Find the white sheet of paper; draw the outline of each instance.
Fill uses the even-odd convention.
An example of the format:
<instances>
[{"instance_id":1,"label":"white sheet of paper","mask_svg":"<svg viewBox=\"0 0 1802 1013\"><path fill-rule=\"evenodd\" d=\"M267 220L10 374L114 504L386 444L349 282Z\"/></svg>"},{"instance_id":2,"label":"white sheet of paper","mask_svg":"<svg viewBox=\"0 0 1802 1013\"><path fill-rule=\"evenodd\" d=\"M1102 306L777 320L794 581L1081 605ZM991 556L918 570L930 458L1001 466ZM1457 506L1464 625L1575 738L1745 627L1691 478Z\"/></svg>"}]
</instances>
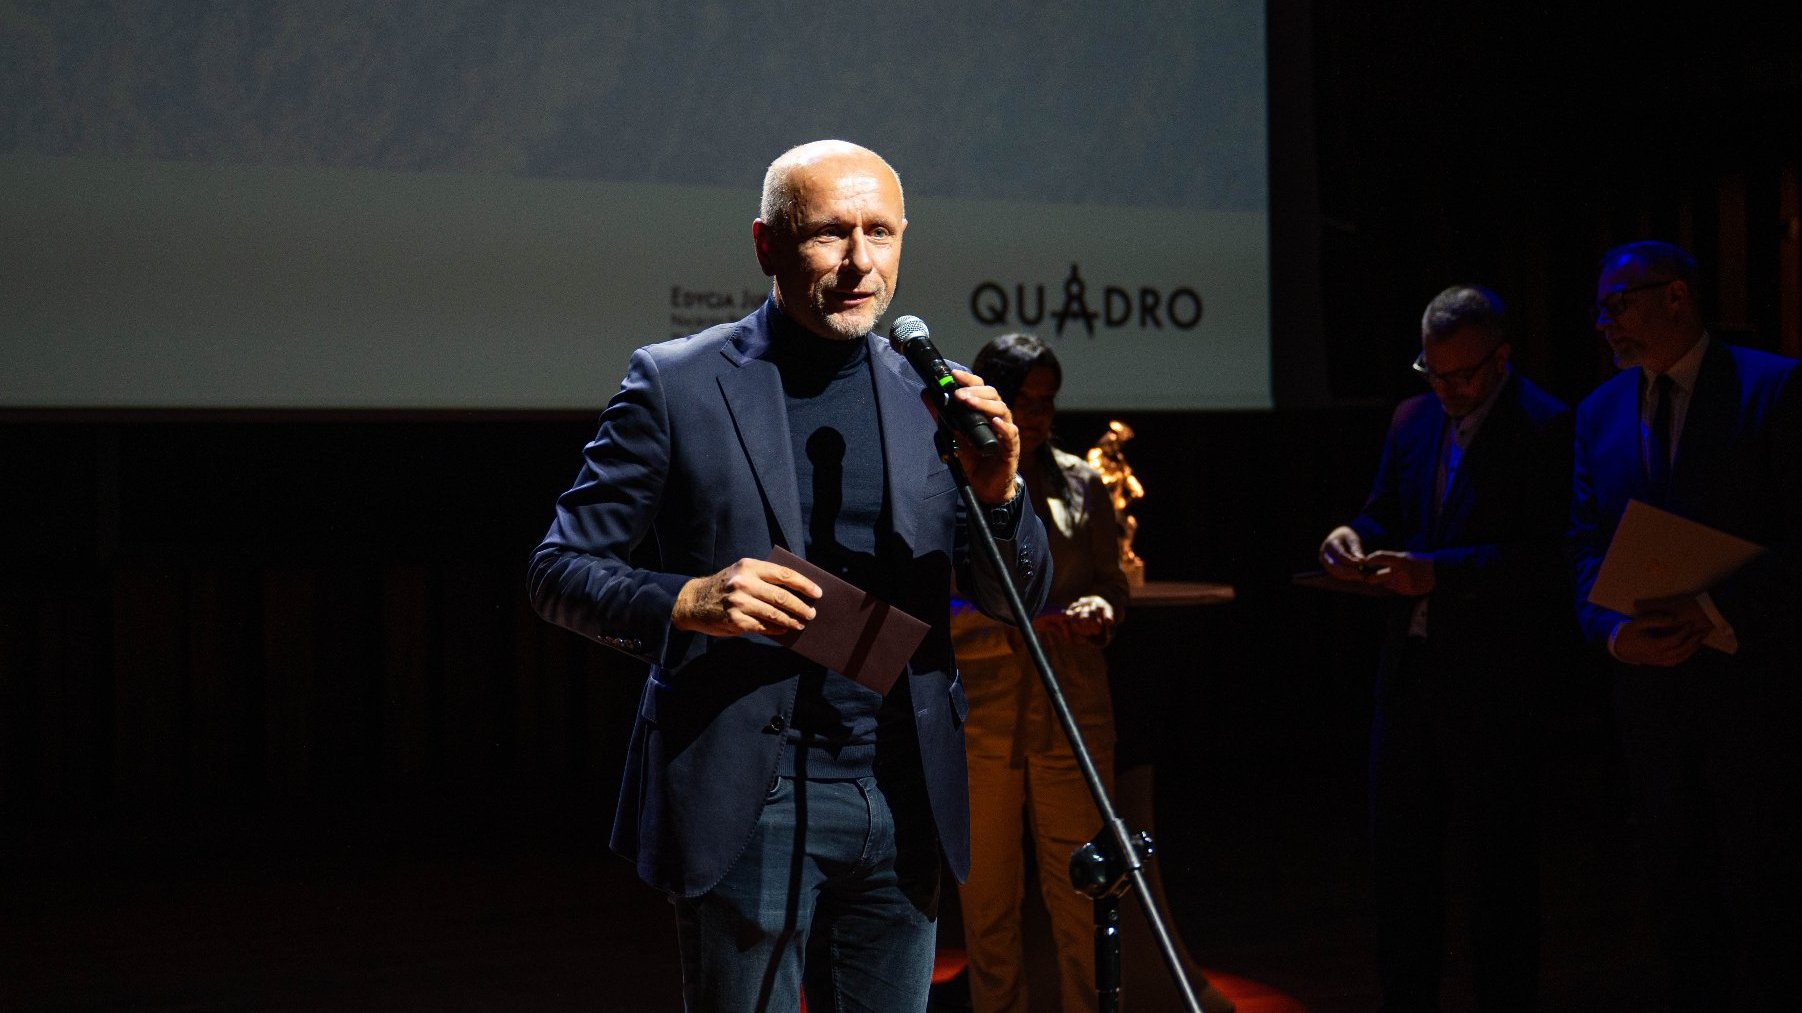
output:
<instances>
[{"instance_id":1,"label":"white sheet of paper","mask_svg":"<svg viewBox=\"0 0 1802 1013\"><path fill-rule=\"evenodd\" d=\"M1684 594L1698 594L1734 572L1765 550L1758 545L1634 499L1630 501L1616 530L1588 598L1588 602L1632 616L1635 601ZM1718 650L1729 650L1730 644L1717 627L1703 643Z\"/></svg>"}]
</instances>

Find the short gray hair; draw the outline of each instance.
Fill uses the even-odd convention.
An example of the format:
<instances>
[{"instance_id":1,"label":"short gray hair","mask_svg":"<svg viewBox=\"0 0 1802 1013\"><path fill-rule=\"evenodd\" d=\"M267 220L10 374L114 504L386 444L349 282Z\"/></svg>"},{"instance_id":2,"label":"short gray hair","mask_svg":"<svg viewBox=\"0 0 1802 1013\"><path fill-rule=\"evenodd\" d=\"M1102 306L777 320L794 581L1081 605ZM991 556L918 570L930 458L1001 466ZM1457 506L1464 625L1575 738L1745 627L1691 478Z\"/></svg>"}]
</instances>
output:
<instances>
[{"instance_id":1,"label":"short gray hair","mask_svg":"<svg viewBox=\"0 0 1802 1013\"><path fill-rule=\"evenodd\" d=\"M1602 257L1601 267L1604 271L1617 261L1630 260L1641 264L1650 276L1658 280L1682 280L1693 294L1698 289L1699 271L1696 259L1687 251L1671 243L1657 240L1645 240L1621 245L1608 250Z\"/></svg>"},{"instance_id":2,"label":"short gray hair","mask_svg":"<svg viewBox=\"0 0 1802 1013\"><path fill-rule=\"evenodd\" d=\"M1506 309L1499 295L1486 287L1466 284L1452 286L1439 293L1427 306L1421 321L1422 338L1433 341L1443 340L1465 327L1478 327L1497 345L1506 340Z\"/></svg>"},{"instance_id":3,"label":"short gray hair","mask_svg":"<svg viewBox=\"0 0 1802 1013\"><path fill-rule=\"evenodd\" d=\"M798 166L828 155L855 152L867 153L878 160L894 176L904 209L905 197L898 172L879 154L854 143L838 140L819 140L795 146L776 158L767 168L763 183L759 213L759 218L767 225L785 231L792 230L797 209L797 193L792 181L792 170Z\"/></svg>"}]
</instances>

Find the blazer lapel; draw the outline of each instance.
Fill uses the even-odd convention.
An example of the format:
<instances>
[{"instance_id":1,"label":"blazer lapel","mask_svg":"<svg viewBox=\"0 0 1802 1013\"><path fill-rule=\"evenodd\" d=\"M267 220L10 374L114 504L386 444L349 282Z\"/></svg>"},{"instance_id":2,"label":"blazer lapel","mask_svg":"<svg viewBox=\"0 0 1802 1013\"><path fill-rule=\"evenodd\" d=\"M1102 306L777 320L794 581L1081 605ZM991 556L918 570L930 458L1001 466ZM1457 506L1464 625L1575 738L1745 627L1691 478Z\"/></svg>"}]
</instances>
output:
<instances>
[{"instance_id":1,"label":"blazer lapel","mask_svg":"<svg viewBox=\"0 0 1802 1013\"><path fill-rule=\"evenodd\" d=\"M1420 527L1426 534L1426 548L1437 547L1442 517L1438 482L1440 469L1446 460L1446 442L1451 421L1435 398L1425 414L1428 420L1423 427L1431 439L1425 445L1426 455L1419 473L1417 515L1423 522Z\"/></svg>"},{"instance_id":2,"label":"blazer lapel","mask_svg":"<svg viewBox=\"0 0 1802 1013\"><path fill-rule=\"evenodd\" d=\"M932 443L934 431L921 401L917 382L899 355L892 352L886 340L873 332L865 339L871 343L869 351L873 365L874 387L880 421L892 527L895 535L908 544L915 544L917 491L924 488L929 465L938 459Z\"/></svg>"},{"instance_id":3,"label":"blazer lapel","mask_svg":"<svg viewBox=\"0 0 1802 1013\"><path fill-rule=\"evenodd\" d=\"M1473 505L1472 488L1482 481L1484 472L1497 452L1496 447L1503 447L1517 439L1523 420L1515 377L1512 373L1503 381L1507 386L1499 393L1473 439L1462 455L1458 469L1452 477L1440 508L1435 530L1440 541L1455 539Z\"/></svg>"},{"instance_id":4,"label":"blazer lapel","mask_svg":"<svg viewBox=\"0 0 1802 1013\"><path fill-rule=\"evenodd\" d=\"M798 553L802 550L802 521L783 390L778 368L766 358L772 339L769 328L770 307L768 303L724 346L723 354L736 368L722 372L718 383L732 419L740 446L755 477L766 509L774 523L776 542Z\"/></svg>"},{"instance_id":5,"label":"blazer lapel","mask_svg":"<svg viewBox=\"0 0 1802 1013\"><path fill-rule=\"evenodd\" d=\"M1598 413L1603 421L1590 455L1596 473L1591 478L1595 491L1603 496L1610 489L1622 490L1619 504L1613 506L1616 511L1630 498L1650 502L1649 478L1644 465L1644 451L1640 420L1640 387L1643 382L1643 371L1635 367L1636 376L1629 382L1620 382L1606 394L1613 399L1598 406Z\"/></svg>"},{"instance_id":6,"label":"blazer lapel","mask_svg":"<svg viewBox=\"0 0 1802 1013\"><path fill-rule=\"evenodd\" d=\"M1716 484L1710 480L1719 460L1715 455L1722 448L1730 446L1742 394L1730 347L1713 337L1702 361L1678 441L1671 471L1667 502L1673 510L1684 504L1693 504L1697 496Z\"/></svg>"}]
</instances>

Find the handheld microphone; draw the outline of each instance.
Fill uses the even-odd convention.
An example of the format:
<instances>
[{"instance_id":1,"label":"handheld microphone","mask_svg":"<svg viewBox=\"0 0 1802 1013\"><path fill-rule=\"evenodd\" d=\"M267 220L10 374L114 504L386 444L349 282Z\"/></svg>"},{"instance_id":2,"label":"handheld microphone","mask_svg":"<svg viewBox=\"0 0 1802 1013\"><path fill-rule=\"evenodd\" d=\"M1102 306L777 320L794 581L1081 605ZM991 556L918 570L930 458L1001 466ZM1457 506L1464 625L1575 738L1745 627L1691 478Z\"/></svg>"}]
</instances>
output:
<instances>
[{"instance_id":1,"label":"handheld microphone","mask_svg":"<svg viewBox=\"0 0 1802 1013\"><path fill-rule=\"evenodd\" d=\"M942 418L948 418L959 433L964 436L982 457L993 457L999 449L999 443L988 423L987 417L953 398L952 393L958 386L946 361L931 342L926 324L917 316L905 315L896 319L890 330L890 344L905 357L925 383Z\"/></svg>"}]
</instances>

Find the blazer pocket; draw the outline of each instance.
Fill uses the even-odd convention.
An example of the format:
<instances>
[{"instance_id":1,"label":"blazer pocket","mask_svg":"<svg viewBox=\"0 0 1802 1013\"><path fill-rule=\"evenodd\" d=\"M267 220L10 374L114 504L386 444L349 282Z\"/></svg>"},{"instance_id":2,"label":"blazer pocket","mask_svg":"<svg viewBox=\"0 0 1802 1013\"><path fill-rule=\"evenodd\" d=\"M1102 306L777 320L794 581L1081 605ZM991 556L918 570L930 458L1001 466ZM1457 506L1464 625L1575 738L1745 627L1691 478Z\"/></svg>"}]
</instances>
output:
<instances>
[{"instance_id":1,"label":"blazer pocket","mask_svg":"<svg viewBox=\"0 0 1802 1013\"><path fill-rule=\"evenodd\" d=\"M956 485L949 468L941 466L937 470L928 472L924 479L921 495L923 499L930 499L954 492Z\"/></svg>"}]
</instances>

